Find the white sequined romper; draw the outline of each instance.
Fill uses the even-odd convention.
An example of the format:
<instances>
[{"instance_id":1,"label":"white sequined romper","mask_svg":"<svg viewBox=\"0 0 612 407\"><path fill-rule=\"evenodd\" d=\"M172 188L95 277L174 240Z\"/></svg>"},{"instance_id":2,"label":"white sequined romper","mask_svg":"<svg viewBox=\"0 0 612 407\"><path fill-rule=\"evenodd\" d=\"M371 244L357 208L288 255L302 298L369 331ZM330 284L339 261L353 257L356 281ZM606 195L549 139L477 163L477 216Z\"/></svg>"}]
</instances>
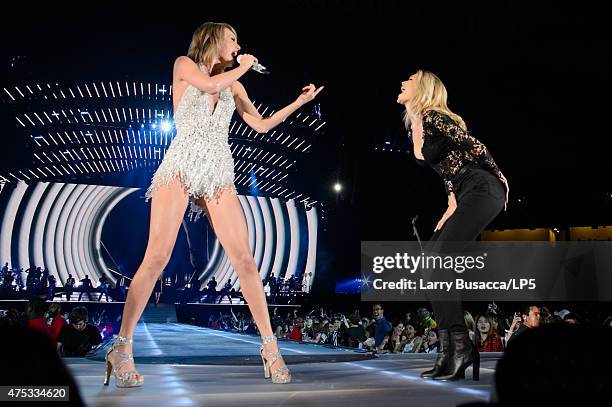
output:
<instances>
[{"instance_id":1,"label":"white sequined romper","mask_svg":"<svg viewBox=\"0 0 612 407\"><path fill-rule=\"evenodd\" d=\"M151 198L153 192L156 188L177 178L181 181L191 200L190 216L196 214L196 220L203 210L194 201L200 198L208 200L216 198L221 190L228 188L236 192L234 184L234 163L228 140L230 121L235 108L231 86L221 91L214 111L209 95L189 84L184 92L174 114L175 125L177 132L168 149L162 162L152 178L152 182L145 195L147 200ZM200 69L205 68L201 64Z\"/></svg>"}]
</instances>

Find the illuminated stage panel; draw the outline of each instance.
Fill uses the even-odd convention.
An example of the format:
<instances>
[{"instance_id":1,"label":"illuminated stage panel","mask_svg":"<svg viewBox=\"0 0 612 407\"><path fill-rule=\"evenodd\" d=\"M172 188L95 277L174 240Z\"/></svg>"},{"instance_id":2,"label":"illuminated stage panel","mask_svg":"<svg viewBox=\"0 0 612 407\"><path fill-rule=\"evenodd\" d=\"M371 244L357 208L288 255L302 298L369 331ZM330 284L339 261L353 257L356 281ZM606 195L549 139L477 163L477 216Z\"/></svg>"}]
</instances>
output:
<instances>
[{"instance_id":1,"label":"illuminated stage panel","mask_svg":"<svg viewBox=\"0 0 612 407\"><path fill-rule=\"evenodd\" d=\"M318 223L317 211L315 207L306 212L308 224L308 254L304 274L308 273L312 273L306 282L304 287L304 291L309 292L315 277L316 265L316 255Z\"/></svg>"},{"instance_id":2,"label":"illuminated stage panel","mask_svg":"<svg viewBox=\"0 0 612 407\"><path fill-rule=\"evenodd\" d=\"M6 207L4 208L2 222L0 240L0 260L3 265L8 262L10 267L20 267L12 260L11 246L13 231L15 225L17 212L21 203L23 197L27 189L27 185L24 183L18 183L16 187L12 192ZM2 193L9 193L6 187L2 191Z\"/></svg>"},{"instance_id":3,"label":"illuminated stage panel","mask_svg":"<svg viewBox=\"0 0 612 407\"><path fill-rule=\"evenodd\" d=\"M107 190L104 200L97 206L97 210L88 227L91 231L87 235L87 242L94 258L94 262L101 274L105 273L114 284L117 277L108 271L108 267L103 258L101 243L102 231L107 218L114 207L123 199L134 192L140 190L137 188L128 188L102 187Z\"/></svg>"},{"instance_id":4,"label":"illuminated stage panel","mask_svg":"<svg viewBox=\"0 0 612 407\"><path fill-rule=\"evenodd\" d=\"M19 264L25 269L23 270L30 268L30 257L35 248L30 245L30 233L32 226L35 213L42 197L48 185L45 183L38 183L33 188L24 211L19 233L19 247L18 251L19 255Z\"/></svg>"},{"instance_id":5,"label":"illuminated stage panel","mask_svg":"<svg viewBox=\"0 0 612 407\"><path fill-rule=\"evenodd\" d=\"M262 213L264 225L265 235L266 236L265 240L264 255L261 266L259 268L262 279L265 279L269 272L274 254L273 250L275 245L275 230L273 224L273 220L269 199L259 198L258 199Z\"/></svg>"},{"instance_id":6,"label":"illuminated stage panel","mask_svg":"<svg viewBox=\"0 0 612 407\"><path fill-rule=\"evenodd\" d=\"M134 192L141 189L93 185L53 183L35 183L29 186L20 181L14 188L4 188L2 194L6 197L1 225L0 256L13 267L38 266L48 268L62 286L70 273L78 280L87 275L95 282L105 273L113 283L117 277L111 273L102 244L102 233L117 204ZM295 273L313 272L316 259L316 210L307 211L303 206L296 206L294 200L283 202L275 198L238 195L239 201L242 206L253 256L263 280L272 272L277 276L289 277ZM234 288L240 289L238 277L221 245L215 237L211 257L197 277L205 284L214 275L220 287L231 277ZM300 240L308 237L307 249L300 249ZM130 226L123 224L111 226L115 229Z\"/></svg>"},{"instance_id":7,"label":"illuminated stage panel","mask_svg":"<svg viewBox=\"0 0 612 407\"><path fill-rule=\"evenodd\" d=\"M16 127L22 134L25 143L32 143L34 160L32 164L0 174L0 179L10 182L66 181L82 184L81 175L97 175L104 177L111 174L124 173L149 176L159 165L176 134L173 116L171 87L167 84L136 81L69 81L48 83L26 81L12 83L4 90L2 100L12 113ZM300 112L268 134L260 134L238 120L231 120L228 141L235 160L236 187L243 195L251 195L251 187L259 191L256 195L296 200L296 204L312 207L316 201L291 188L291 176L297 172L297 161L302 159L314 142L315 137L326 131L326 122L319 111L313 115ZM273 113L274 109L257 101L257 111Z\"/></svg>"}]
</instances>

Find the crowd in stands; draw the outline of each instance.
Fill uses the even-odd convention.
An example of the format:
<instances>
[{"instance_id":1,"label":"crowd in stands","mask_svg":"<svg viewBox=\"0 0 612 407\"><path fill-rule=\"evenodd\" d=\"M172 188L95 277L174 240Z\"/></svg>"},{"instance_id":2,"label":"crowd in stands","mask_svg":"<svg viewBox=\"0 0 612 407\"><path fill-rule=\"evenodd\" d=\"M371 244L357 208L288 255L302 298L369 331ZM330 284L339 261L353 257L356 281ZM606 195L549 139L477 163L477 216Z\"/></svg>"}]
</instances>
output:
<instances>
[{"instance_id":1,"label":"crowd in stands","mask_svg":"<svg viewBox=\"0 0 612 407\"><path fill-rule=\"evenodd\" d=\"M271 321L276 336L283 339L326 345L359 349L379 354L422 353L439 353L440 344L435 316L426 308L419 308L414 312L408 312L388 318L383 304L374 303L366 314L354 309L347 315L340 311L318 306L311 306L307 308L282 308L291 310L281 312L278 307L273 310ZM26 311L22 314L15 309L0 310L0 326L26 326L50 336L54 348L63 356L83 356L113 334L113 327L102 311L91 317L85 307L78 306L63 314L60 302L49 303L39 296L29 299ZM486 311L473 313L465 311L465 323L471 339L475 342L480 352L503 352L511 341L525 332L542 325L555 324L579 325L588 323L612 327L612 315L601 321L589 321L566 308L552 313L546 306L531 304L516 311L511 319L502 316L490 304ZM259 335L254 319L246 312L235 312L230 308L229 313L209 316L207 327L233 332Z\"/></svg>"},{"instance_id":2,"label":"crowd in stands","mask_svg":"<svg viewBox=\"0 0 612 407\"><path fill-rule=\"evenodd\" d=\"M40 297L33 297L28 302L25 312L21 313L16 309L0 310L0 328L29 328L44 334L49 338L52 346L62 357L83 357L102 343L104 339L113 335L113 328L104 311L97 313L90 318L88 310L83 306L74 307L68 312L62 313L62 304L57 302L49 303Z\"/></svg>"},{"instance_id":3,"label":"crowd in stands","mask_svg":"<svg viewBox=\"0 0 612 407\"><path fill-rule=\"evenodd\" d=\"M273 328L277 337L290 340L361 349L379 354L394 353L438 353L440 346L437 323L433 314L426 308L420 308L413 312L407 312L400 316L387 319L383 303L372 304L371 313L362 313L358 310L354 310L347 315L342 312L320 307L311 307L305 311L294 309L283 314L276 307L271 317ZM556 323L569 325L593 323L612 327L612 317L608 317L605 321L586 321L579 315L566 309L552 312L545 306L533 304L517 309L511 318L501 316L496 310L496 306L490 304L486 310L472 313L465 310L465 321L470 337L476 344L480 352L503 352L509 343L524 332L543 325ZM240 333L259 334L252 316L231 310L228 314L210 315L207 326L211 328Z\"/></svg>"}]
</instances>

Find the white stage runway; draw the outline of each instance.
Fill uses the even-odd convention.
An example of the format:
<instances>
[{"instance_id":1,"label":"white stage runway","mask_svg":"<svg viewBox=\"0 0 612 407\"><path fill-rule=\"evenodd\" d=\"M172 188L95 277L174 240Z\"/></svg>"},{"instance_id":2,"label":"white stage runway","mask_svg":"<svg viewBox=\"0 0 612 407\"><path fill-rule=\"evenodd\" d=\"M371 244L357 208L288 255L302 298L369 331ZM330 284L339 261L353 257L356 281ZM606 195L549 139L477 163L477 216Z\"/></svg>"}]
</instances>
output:
<instances>
[{"instance_id":1,"label":"white stage runway","mask_svg":"<svg viewBox=\"0 0 612 407\"><path fill-rule=\"evenodd\" d=\"M104 348L95 356L86 359L69 358L64 360L75 377L84 400L90 406L304 406L339 405L348 403L352 406L456 406L467 402L488 401L491 397L494 369L500 354L483 354L480 382L471 382L471 367L466 373L467 380L455 382L439 382L420 378L419 373L430 368L435 355L418 354L373 356L346 349L337 349L311 344L279 341L279 345L293 376L293 382L285 385L275 385L263 378L263 370L258 353L259 337L231 333L171 322L165 323L146 322L146 318L138 324L135 336L135 356L138 370L145 376L145 386L134 389L120 389L115 387L113 377L110 386L103 386L104 365L102 359Z\"/></svg>"}]
</instances>

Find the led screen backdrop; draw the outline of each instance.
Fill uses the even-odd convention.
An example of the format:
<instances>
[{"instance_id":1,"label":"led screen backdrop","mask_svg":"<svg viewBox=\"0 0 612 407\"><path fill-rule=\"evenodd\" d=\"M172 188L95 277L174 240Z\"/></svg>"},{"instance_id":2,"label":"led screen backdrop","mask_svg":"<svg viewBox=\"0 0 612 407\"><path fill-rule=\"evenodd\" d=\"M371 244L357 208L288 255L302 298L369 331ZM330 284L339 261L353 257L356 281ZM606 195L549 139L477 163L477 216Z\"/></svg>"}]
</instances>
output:
<instances>
[{"instance_id":1,"label":"led screen backdrop","mask_svg":"<svg viewBox=\"0 0 612 407\"><path fill-rule=\"evenodd\" d=\"M119 205L125 198L143 195L143 190L136 188L64 183L31 183L18 182L5 185L0 195L0 261L14 268L21 267L25 270L32 266L46 267L58 280L58 285L62 285L70 272L78 281L87 274L95 282L105 273L114 283L116 276L108 270L115 268L102 243L102 237L106 228L114 228L113 233L121 233L121 227L130 227L119 222L107 222L113 215L113 210L126 210L130 206ZM292 200L286 201L274 198L238 195L246 218L251 249L263 279L271 273L285 278L309 272L313 275L307 280L310 285L314 279L317 247L317 231L318 223L316 207L306 208ZM198 271L197 276L203 283L214 275L221 286L231 277L235 289L240 289L237 277L220 244L213 235L210 251L206 257L205 267ZM132 275L135 270L130 270L125 274ZM143 253L136 253L141 258Z\"/></svg>"}]
</instances>

